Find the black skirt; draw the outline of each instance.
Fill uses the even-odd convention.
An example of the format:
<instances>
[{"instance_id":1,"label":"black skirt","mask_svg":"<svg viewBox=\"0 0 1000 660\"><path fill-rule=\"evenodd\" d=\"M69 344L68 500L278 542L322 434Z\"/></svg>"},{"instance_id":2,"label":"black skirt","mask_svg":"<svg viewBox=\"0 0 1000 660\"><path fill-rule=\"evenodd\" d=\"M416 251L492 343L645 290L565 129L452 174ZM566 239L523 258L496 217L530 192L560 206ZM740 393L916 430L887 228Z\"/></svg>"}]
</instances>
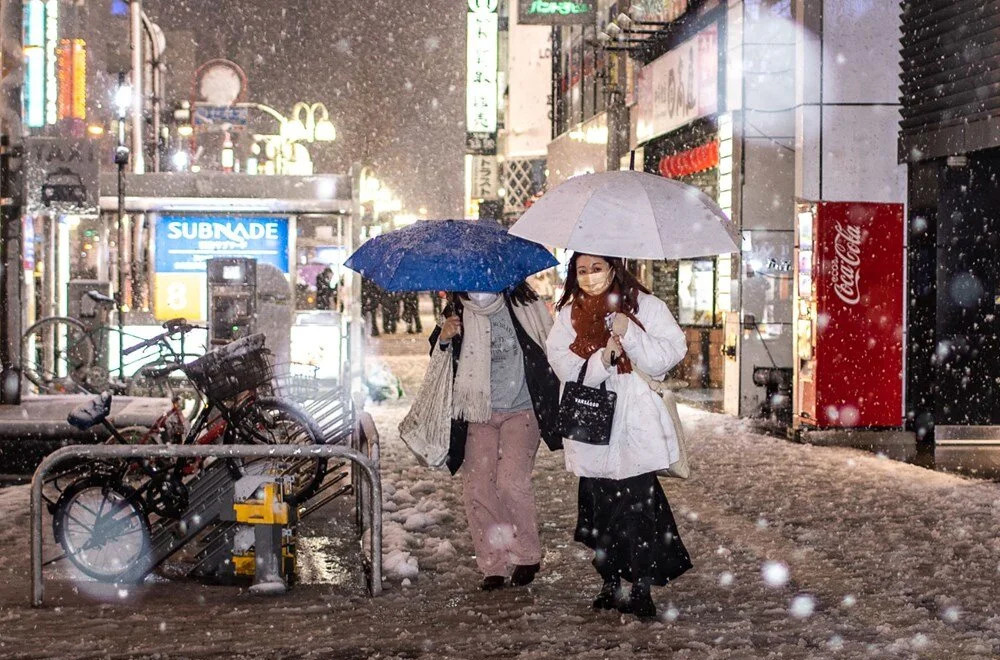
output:
<instances>
[{"instance_id":1,"label":"black skirt","mask_svg":"<svg viewBox=\"0 0 1000 660\"><path fill-rule=\"evenodd\" d=\"M662 586L675 579L692 567L689 555L680 538L669 504L655 473L647 473L621 480L581 477L579 485L578 520L574 538L595 551L594 565L605 579L616 575L630 583L644 579L653 585Z\"/></svg>"}]
</instances>

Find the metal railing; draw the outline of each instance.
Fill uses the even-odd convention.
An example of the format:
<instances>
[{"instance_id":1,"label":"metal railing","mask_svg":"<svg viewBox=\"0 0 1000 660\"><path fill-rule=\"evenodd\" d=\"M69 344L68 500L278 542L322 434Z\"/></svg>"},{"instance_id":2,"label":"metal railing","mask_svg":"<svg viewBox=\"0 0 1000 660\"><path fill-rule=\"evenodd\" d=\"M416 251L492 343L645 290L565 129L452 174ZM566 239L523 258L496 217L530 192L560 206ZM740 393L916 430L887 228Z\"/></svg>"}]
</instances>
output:
<instances>
[{"instance_id":1,"label":"metal railing","mask_svg":"<svg viewBox=\"0 0 1000 660\"><path fill-rule=\"evenodd\" d=\"M30 501L30 551L32 584L31 605L35 608L43 604L43 536L42 515L44 510L42 490L47 476L56 466L74 459L181 458L301 458L305 457L326 458L345 458L367 476L369 497L356 494L367 515L371 537L371 554L369 580L369 590L372 596L381 594L382 540L381 481L377 464L360 452L350 447L321 445L299 446L283 445L76 445L62 448L49 455L39 464L32 478Z\"/></svg>"}]
</instances>

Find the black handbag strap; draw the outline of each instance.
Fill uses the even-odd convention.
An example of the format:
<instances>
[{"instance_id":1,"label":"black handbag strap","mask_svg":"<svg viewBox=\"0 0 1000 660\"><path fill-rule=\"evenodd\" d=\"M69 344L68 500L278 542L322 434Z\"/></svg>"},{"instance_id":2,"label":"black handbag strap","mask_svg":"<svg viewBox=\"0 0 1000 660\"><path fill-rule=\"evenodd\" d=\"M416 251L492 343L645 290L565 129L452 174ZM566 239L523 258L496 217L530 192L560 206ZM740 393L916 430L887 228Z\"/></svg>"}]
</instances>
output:
<instances>
[{"instance_id":1,"label":"black handbag strap","mask_svg":"<svg viewBox=\"0 0 1000 660\"><path fill-rule=\"evenodd\" d=\"M577 384L582 385L585 378L586 373L589 363L589 359L584 359L584 361L578 376ZM602 381L599 387L599 389L603 392L607 391L606 382Z\"/></svg>"}]
</instances>

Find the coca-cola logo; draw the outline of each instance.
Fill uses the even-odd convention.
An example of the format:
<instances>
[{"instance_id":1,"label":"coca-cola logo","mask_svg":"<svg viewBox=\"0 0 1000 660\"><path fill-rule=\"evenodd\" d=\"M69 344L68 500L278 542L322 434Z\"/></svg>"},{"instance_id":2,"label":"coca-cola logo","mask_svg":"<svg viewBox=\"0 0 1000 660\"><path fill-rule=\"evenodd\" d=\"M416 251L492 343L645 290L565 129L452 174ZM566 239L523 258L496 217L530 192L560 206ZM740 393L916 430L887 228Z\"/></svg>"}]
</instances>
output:
<instances>
[{"instance_id":1,"label":"coca-cola logo","mask_svg":"<svg viewBox=\"0 0 1000 660\"><path fill-rule=\"evenodd\" d=\"M860 227L837 223L835 227L836 233L834 244L835 252L832 269L832 281L836 295L847 305L856 305L860 299L860 275L862 236Z\"/></svg>"}]
</instances>

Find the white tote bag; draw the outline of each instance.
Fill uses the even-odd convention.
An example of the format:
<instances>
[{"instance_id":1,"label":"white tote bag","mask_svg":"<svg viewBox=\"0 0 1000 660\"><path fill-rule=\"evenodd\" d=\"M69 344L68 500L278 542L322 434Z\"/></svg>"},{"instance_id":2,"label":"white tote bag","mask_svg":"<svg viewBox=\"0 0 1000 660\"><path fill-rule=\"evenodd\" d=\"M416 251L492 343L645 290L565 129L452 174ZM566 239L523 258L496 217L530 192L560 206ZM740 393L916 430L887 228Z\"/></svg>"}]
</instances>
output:
<instances>
[{"instance_id":1,"label":"white tote bag","mask_svg":"<svg viewBox=\"0 0 1000 660\"><path fill-rule=\"evenodd\" d=\"M445 464L450 444L453 383L454 378L452 354L450 350L440 350L435 347L418 394L399 427L400 437L423 465L431 467L439 467Z\"/></svg>"},{"instance_id":2,"label":"white tote bag","mask_svg":"<svg viewBox=\"0 0 1000 660\"><path fill-rule=\"evenodd\" d=\"M675 396L668 382L662 382L654 380L648 375L639 370L634 370L643 379L652 390L660 396L673 424L677 438L679 458L666 469L658 472L658 476L686 479L690 477L690 470L688 459L687 441L679 415Z\"/></svg>"}]
</instances>

